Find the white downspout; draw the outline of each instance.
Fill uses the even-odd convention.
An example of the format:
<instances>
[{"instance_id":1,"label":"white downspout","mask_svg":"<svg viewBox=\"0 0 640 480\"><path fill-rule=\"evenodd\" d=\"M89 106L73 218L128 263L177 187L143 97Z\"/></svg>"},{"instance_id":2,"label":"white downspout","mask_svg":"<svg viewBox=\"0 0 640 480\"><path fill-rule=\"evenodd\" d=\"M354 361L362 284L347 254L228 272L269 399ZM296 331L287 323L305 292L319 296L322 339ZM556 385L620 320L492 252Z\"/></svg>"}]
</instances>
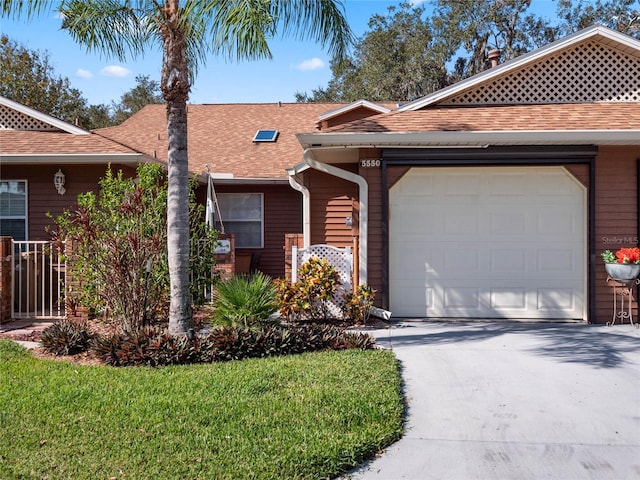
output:
<instances>
[{"instance_id":1,"label":"white downspout","mask_svg":"<svg viewBox=\"0 0 640 480\"><path fill-rule=\"evenodd\" d=\"M310 245L310 193L307 187L297 181L295 169L287 169L289 183L292 188L302 193L303 199L303 238L304 248L308 248Z\"/></svg>"},{"instance_id":2,"label":"white downspout","mask_svg":"<svg viewBox=\"0 0 640 480\"><path fill-rule=\"evenodd\" d=\"M313 157L313 148L306 148L303 153L303 161L312 168L327 174L338 177L357 184L359 188L359 201L360 205L359 226L359 234L360 238L359 247L359 259L358 263L359 269L359 285L367 285L367 267L368 223L368 184L364 178L354 173L326 164L316 161Z\"/></svg>"}]
</instances>

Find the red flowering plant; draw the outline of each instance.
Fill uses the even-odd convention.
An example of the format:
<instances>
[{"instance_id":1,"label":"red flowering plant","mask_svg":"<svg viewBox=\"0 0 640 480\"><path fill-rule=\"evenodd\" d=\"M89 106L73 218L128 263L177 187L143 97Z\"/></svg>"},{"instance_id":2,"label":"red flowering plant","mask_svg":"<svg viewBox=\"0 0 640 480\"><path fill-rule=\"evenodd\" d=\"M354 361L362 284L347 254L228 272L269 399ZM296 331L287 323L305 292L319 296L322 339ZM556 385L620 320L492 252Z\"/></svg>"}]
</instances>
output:
<instances>
[{"instance_id":1,"label":"red flowering plant","mask_svg":"<svg viewBox=\"0 0 640 480\"><path fill-rule=\"evenodd\" d=\"M640 264L640 248L636 247L632 248L622 248L615 252L615 255L611 250L607 250L601 254L602 257L605 263L633 264Z\"/></svg>"}]
</instances>

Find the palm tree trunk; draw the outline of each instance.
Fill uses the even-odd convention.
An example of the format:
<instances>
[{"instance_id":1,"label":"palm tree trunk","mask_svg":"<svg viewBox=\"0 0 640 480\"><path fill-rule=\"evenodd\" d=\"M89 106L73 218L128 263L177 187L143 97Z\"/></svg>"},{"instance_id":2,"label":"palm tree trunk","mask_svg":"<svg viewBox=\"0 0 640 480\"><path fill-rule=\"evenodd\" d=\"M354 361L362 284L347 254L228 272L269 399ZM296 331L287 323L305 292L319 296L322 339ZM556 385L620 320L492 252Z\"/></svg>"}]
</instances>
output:
<instances>
[{"instance_id":1,"label":"palm tree trunk","mask_svg":"<svg viewBox=\"0 0 640 480\"><path fill-rule=\"evenodd\" d=\"M186 101L169 101L167 105L168 153L168 189L167 212L167 240L170 283L170 294L169 333L175 335L186 334L192 325L192 318L189 276L189 226L188 181L187 131L187 118Z\"/></svg>"},{"instance_id":2,"label":"palm tree trunk","mask_svg":"<svg viewBox=\"0 0 640 480\"><path fill-rule=\"evenodd\" d=\"M170 291L169 334L180 335L188 334L192 326L192 318L189 271L189 207L188 184L187 127L187 101L190 89L189 68L187 58L184 25L180 25L180 10L178 0L166 0L163 12L166 21L159 23L164 45L161 89L167 104L168 161L167 239Z\"/></svg>"}]
</instances>

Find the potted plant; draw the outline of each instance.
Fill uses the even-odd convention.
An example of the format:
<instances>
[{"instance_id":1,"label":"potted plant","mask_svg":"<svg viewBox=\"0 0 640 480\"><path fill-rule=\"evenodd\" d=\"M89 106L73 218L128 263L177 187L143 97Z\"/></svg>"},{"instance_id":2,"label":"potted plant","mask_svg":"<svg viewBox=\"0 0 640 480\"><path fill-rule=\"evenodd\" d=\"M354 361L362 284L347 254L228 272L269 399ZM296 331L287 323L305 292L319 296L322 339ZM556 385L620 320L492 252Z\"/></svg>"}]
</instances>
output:
<instances>
[{"instance_id":1,"label":"potted plant","mask_svg":"<svg viewBox=\"0 0 640 480\"><path fill-rule=\"evenodd\" d=\"M640 248L636 247L634 248L622 248L614 253L609 250L604 251L601 255L605 263L605 268L610 278L618 282L625 284L629 284L637 280L640 276Z\"/></svg>"}]
</instances>

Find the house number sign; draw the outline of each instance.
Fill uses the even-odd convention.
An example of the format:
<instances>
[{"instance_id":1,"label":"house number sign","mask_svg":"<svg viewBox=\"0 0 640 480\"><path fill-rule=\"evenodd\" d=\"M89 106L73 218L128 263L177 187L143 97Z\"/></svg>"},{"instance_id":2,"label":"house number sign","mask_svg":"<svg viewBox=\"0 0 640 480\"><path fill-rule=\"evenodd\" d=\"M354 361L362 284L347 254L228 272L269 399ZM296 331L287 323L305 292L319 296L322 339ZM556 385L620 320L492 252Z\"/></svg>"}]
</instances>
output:
<instances>
[{"instance_id":1,"label":"house number sign","mask_svg":"<svg viewBox=\"0 0 640 480\"><path fill-rule=\"evenodd\" d=\"M381 161L378 159L364 159L366 160L361 160L361 167L365 168L369 168L380 167Z\"/></svg>"}]
</instances>

